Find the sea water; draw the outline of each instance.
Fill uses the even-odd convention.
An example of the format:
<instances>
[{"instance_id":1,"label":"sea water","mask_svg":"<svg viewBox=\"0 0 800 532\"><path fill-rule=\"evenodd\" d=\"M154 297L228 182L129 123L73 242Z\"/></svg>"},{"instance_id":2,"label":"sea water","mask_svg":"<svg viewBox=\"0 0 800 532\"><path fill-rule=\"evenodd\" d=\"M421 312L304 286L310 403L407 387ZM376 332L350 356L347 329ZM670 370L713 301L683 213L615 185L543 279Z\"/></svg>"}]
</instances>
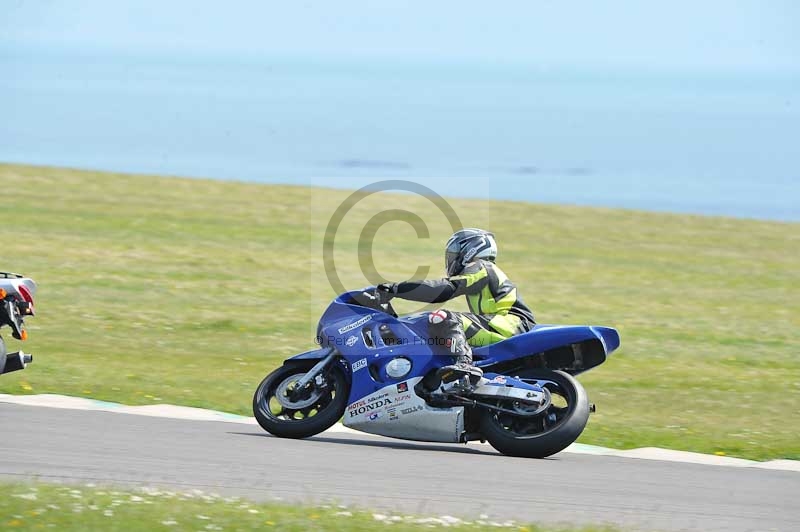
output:
<instances>
[{"instance_id":1,"label":"sea water","mask_svg":"<svg viewBox=\"0 0 800 532\"><path fill-rule=\"evenodd\" d=\"M355 188L383 179L404 179L422 183L447 196L617 207L793 221L800 220L800 74L774 71L725 72L550 68L533 63L414 61L372 58L165 54L87 50L21 49L0 51L0 161L252 181Z\"/></svg>"}]
</instances>

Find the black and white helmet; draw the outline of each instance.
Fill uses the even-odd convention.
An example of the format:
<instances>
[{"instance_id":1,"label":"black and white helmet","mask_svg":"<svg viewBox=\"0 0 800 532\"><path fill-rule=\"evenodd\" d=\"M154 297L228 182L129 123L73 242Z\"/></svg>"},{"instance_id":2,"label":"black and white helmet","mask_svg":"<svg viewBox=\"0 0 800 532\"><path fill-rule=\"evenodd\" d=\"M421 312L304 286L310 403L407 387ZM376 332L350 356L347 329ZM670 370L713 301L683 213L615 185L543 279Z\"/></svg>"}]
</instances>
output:
<instances>
[{"instance_id":1,"label":"black and white helmet","mask_svg":"<svg viewBox=\"0 0 800 532\"><path fill-rule=\"evenodd\" d=\"M467 264L478 259L495 261L498 253L497 246L493 233L478 228L467 228L458 231L451 236L446 245L445 256L445 264L447 276L451 276L459 274Z\"/></svg>"}]
</instances>

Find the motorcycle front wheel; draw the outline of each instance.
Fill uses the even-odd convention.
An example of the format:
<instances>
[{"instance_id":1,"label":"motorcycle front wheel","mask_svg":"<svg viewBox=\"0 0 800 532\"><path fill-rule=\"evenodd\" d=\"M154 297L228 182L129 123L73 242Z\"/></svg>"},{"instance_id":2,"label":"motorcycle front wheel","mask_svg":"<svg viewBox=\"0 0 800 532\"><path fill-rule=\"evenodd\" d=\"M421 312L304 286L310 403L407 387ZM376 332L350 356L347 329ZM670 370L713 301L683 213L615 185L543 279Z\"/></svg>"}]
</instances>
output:
<instances>
[{"instance_id":1,"label":"motorcycle front wheel","mask_svg":"<svg viewBox=\"0 0 800 532\"><path fill-rule=\"evenodd\" d=\"M327 430L343 416L348 396L348 383L343 370L337 363L320 378L311 381L305 389L298 389L297 385L300 379L310 370L310 366L284 365L267 376L261 383L254 394L253 403L254 416L262 428L275 436L287 438L306 438Z\"/></svg>"},{"instance_id":2,"label":"motorcycle front wheel","mask_svg":"<svg viewBox=\"0 0 800 532\"><path fill-rule=\"evenodd\" d=\"M561 451L577 439L587 424L590 412L590 407L587 394L582 386L575 378L564 372L544 369L529 369L514 376L530 383L537 383L549 391L552 401L549 407L541 413L530 416L524 415L524 409L518 415L486 409L481 412L481 432L495 449L503 454L511 456L535 458L543 458Z\"/></svg>"}]
</instances>

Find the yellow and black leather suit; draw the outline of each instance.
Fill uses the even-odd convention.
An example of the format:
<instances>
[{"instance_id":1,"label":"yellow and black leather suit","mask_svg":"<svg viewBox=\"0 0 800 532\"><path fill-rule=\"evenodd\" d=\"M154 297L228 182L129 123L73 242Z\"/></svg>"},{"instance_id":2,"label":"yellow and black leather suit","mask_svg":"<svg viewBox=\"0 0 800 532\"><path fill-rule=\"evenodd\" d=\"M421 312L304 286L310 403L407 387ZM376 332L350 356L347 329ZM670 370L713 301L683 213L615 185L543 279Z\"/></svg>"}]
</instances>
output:
<instances>
[{"instance_id":1,"label":"yellow and black leather suit","mask_svg":"<svg viewBox=\"0 0 800 532\"><path fill-rule=\"evenodd\" d=\"M466 295L470 313L460 313L447 311L460 321L461 327L469 345L476 347L491 344L529 330L535 323L533 313L524 303L518 293L517 288L497 265L487 260L480 259L466 265L459 274L438 280L408 281L395 284L392 291L395 297L429 303L442 303L462 295Z\"/></svg>"}]
</instances>

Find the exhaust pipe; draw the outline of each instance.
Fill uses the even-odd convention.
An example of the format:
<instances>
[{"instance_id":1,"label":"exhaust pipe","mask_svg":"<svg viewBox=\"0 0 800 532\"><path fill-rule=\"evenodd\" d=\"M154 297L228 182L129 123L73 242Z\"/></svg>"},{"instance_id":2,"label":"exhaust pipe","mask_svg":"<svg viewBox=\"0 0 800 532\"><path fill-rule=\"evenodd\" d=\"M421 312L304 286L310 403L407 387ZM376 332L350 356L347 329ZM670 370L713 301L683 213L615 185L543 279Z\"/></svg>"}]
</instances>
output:
<instances>
[{"instance_id":1,"label":"exhaust pipe","mask_svg":"<svg viewBox=\"0 0 800 532\"><path fill-rule=\"evenodd\" d=\"M3 374L24 369L28 364L32 362L33 358L32 354L27 354L21 351L19 352L10 353L6 355L5 366L2 371Z\"/></svg>"}]
</instances>

